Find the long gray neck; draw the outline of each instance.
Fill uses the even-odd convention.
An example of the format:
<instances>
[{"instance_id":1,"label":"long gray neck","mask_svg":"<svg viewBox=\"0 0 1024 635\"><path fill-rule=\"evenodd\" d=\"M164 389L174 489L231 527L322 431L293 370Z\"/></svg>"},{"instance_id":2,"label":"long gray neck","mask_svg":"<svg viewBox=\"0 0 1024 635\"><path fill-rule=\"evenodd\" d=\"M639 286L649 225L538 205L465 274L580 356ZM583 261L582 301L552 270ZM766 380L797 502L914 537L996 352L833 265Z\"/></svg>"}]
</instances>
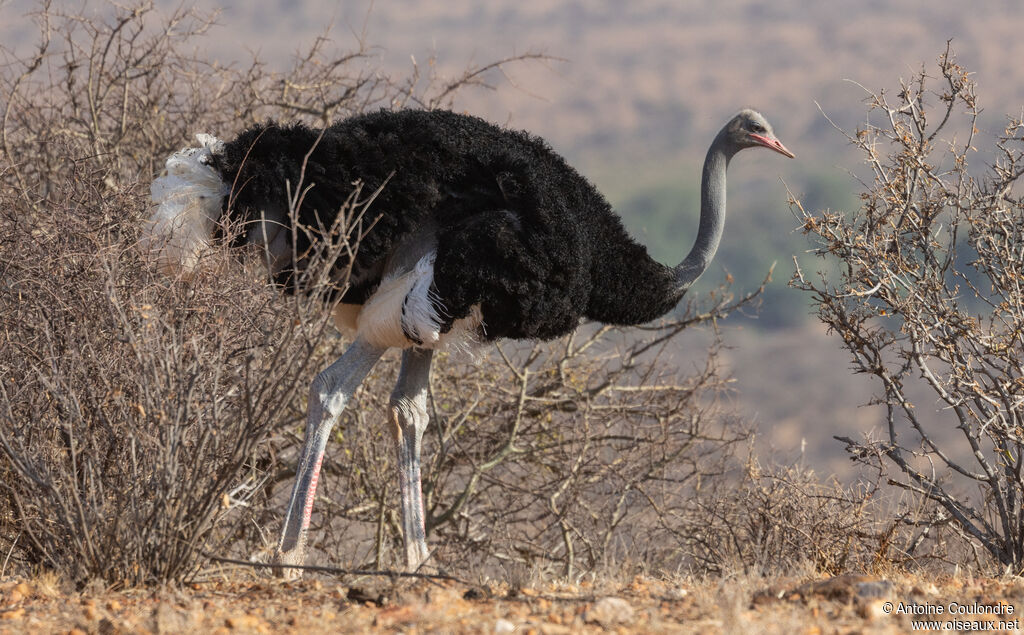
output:
<instances>
[{"instance_id":1,"label":"long gray neck","mask_svg":"<svg viewBox=\"0 0 1024 635\"><path fill-rule=\"evenodd\" d=\"M684 292L701 276L708 267L718 248L724 228L726 213L726 173L729 161L734 153L728 147L724 128L718 135L708 151L703 168L701 191L701 208L698 233L693 247L685 258L674 270L679 290Z\"/></svg>"}]
</instances>

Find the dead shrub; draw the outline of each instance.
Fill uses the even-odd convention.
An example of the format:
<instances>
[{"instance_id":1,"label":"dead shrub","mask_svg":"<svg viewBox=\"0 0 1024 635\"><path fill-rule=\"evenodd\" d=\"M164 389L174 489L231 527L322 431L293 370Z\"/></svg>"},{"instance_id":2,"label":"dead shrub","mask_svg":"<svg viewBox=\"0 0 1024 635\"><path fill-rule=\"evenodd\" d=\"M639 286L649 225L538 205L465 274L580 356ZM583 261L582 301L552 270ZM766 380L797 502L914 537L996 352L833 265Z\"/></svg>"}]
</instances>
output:
<instances>
[{"instance_id":1,"label":"dead shrub","mask_svg":"<svg viewBox=\"0 0 1024 635\"><path fill-rule=\"evenodd\" d=\"M877 379L877 402L886 409L882 431L858 440L842 437L852 458L881 471L890 484L931 503L926 514L903 520L914 525L957 530L975 552L975 564L995 563L1017 574L1024 570L1024 444L1020 435L1024 427L1024 292L1024 203L1018 190L1024 168L1024 121L1014 116L996 142L990 168L975 176L967 167L979 137L979 109L974 82L948 49L940 58L937 79L922 69L893 96L879 90L867 99L872 119L847 137L863 154L873 176L864 189L861 209L851 213L805 211L795 202L804 231L816 244L816 254L839 266L834 275L811 276L798 269L791 284L811 294L819 316L851 354L855 370Z\"/></svg>"},{"instance_id":2,"label":"dead shrub","mask_svg":"<svg viewBox=\"0 0 1024 635\"><path fill-rule=\"evenodd\" d=\"M748 431L721 414L715 397L727 388L710 353L696 372L680 373L673 351L683 330L714 315L721 316L736 307L723 299L710 312L672 321L639 333L608 327L585 327L573 335L546 344L507 343L476 351L477 358L461 353L441 355L435 368L429 395L430 424L424 439L424 492L427 531L437 564L497 578L515 570L571 578L590 573L640 568L677 569L681 554L668 545L675 542L656 521L665 506L677 503L701 481L721 473ZM397 371L392 360L376 369L342 419L334 446L326 455L311 531L324 558L350 568L400 566L402 544L392 442L383 422L386 400ZM294 472L287 470L281 476L290 481ZM297 430L290 443L301 439Z\"/></svg>"},{"instance_id":3,"label":"dead shrub","mask_svg":"<svg viewBox=\"0 0 1024 635\"><path fill-rule=\"evenodd\" d=\"M300 417L308 378L323 359L318 352L328 323L322 293L285 297L264 283L259 273L238 264L230 253L212 254L195 280L168 280L156 274L150 261L133 245L146 205L134 186L104 192L94 174L84 173L55 190L45 203L46 214L24 214L13 193L0 196L5 257L0 302L5 341L0 357L0 439L7 475L0 487L6 504L6 534L23 562L55 568L77 581L96 576L113 583L133 584L187 579L201 563L200 553L217 545L216 521L260 486L261 472L254 471L258 445L272 428Z\"/></svg>"},{"instance_id":4,"label":"dead shrub","mask_svg":"<svg viewBox=\"0 0 1024 635\"><path fill-rule=\"evenodd\" d=\"M740 571L746 574L771 575L802 573L807 567L818 573L834 574L875 569L880 565L891 567L893 560L880 549L886 534L874 495L878 486L864 485L846 486L822 478L812 471L799 465L763 465L751 454L734 478L710 483L704 491L698 492L692 504L679 511L675 526L682 531L678 538L688 551L696 570L722 574Z\"/></svg>"},{"instance_id":5,"label":"dead shrub","mask_svg":"<svg viewBox=\"0 0 1024 635\"><path fill-rule=\"evenodd\" d=\"M95 576L117 585L185 580L201 566L203 550L221 550L232 534L230 513L261 488L270 456L260 444L271 429L300 419L307 380L322 362L326 316L323 285L303 297L283 297L228 253L212 254L193 281L154 277L149 259L136 248L139 226L148 213L148 184L166 156L199 129L227 134L248 122L236 118L244 101L246 116L294 117L300 103L305 116L326 116L374 100L379 80L364 70L349 76L351 55L325 63L318 40L290 76L302 86L289 89L294 105L278 100L279 83L256 62L243 73L219 68L183 53L186 43L209 28L209 18L184 9L159 22L148 5L111 6L98 13L65 13L44 2L35 16L41 30L38 50L26 60L11 60L0 75L0 248L0 306L5 344L0 348L0 445L3 451L3 537L14 563L52 568L79 582ZM325 268L346 244L347 226L336 228L338 240L320 255Z\"/></svg>"}]
</instances>

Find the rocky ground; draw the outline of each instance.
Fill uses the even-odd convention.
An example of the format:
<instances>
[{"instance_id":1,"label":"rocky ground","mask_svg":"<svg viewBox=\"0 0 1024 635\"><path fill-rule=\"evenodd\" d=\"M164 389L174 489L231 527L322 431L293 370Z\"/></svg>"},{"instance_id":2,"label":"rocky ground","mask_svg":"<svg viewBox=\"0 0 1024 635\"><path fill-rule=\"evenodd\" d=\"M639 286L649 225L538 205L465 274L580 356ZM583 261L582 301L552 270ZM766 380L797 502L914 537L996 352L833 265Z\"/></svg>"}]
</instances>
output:
<instances>
[{"instance_id":1,"label":"rocky ground","mask_svg":"<svg viewBox=\"0 0 1024 635\"><path fill-rule=\"evenodd\" d=\"M480 587L446 581L365 579L342 582L326 579L290 583L268 580L241 582L222 579L176 589L117 591L94 589L71 592L49 578L7 579L1 582L0 633L364 633L665 633L896 633L913 631L912 619L939 620L926 630L981 630L1005 621L1010 632L1020 632L1017 609L1024 608L1024 581L962 578L933 581L920 578L847 575L813 580L732 578L694 583L679 583L639 578L620 584L549 585L542 587L511 589L504 585ZM907 612L932 613L912 617Z\"/></svg>"}]
</instances>

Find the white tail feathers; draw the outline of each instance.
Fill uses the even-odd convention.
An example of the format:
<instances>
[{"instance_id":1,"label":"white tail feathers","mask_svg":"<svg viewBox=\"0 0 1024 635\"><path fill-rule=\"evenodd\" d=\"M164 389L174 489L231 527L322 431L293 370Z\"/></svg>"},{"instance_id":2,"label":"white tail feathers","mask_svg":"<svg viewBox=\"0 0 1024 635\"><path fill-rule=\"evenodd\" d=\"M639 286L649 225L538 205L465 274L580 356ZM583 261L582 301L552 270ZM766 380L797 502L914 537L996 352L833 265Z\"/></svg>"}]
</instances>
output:
<instances>
[{"instance_id":1,"label":"white tail feathers","mask_svg":"<svg viewBox=\"0 0 1024 635\"><path fill-rule=\"evenodd\" d=\"M154 180L151 186L151 198L156 207L143 232L142 245L154 252L160 269L166 272L189 272L195 268L204 250L212 239L215 226L221 214L222 200L230 189L210 163L213 154L223 151L224 143L212 135L196 134L201 147L184 149L171 155L166 162L166 173Z\"/></svg>"}]
</instances>

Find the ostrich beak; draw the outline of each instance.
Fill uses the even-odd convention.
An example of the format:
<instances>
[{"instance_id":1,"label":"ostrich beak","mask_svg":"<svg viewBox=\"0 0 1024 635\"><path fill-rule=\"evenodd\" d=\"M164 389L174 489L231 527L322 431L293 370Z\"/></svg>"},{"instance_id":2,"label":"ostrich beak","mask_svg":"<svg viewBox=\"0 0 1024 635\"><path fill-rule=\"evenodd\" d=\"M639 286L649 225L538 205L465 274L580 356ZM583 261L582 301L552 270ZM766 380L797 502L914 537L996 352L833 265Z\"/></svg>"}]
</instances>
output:
<instances>
[{"instance_id":1,"label":"ostrich beak","mask_svg":"<svg viewBox=\"0 0 1024 635\"><path fill-rule=\"evenodd\" d=\"M776 138L772 136L764 136L752 133L749 136L755 141L754 142L790 158L795 158L795 155L791 152Z\"/></svg>"}]
</instances>

